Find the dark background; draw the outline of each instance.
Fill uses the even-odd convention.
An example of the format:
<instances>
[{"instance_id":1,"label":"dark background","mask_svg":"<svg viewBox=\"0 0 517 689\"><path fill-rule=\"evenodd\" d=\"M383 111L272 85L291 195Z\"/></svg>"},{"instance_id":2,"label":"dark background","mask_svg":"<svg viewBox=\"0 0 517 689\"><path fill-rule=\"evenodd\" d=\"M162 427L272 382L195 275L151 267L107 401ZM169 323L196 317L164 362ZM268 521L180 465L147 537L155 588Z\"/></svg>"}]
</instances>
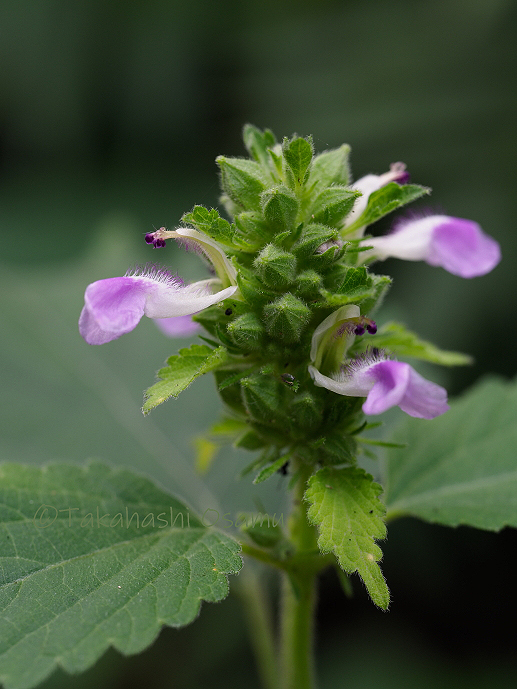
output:
<instances>
[{"instance_id":1,"label":"dark background","mask_svg":"<svg viewBox=\"0 0 517 689\"><path fill-rule=\"evenodd\" d=\"M145 472L202 509L215 497L227 509L250 509L256 490L232 481L244 457L235 453L222 458L202 484L192 471L190 438L204 429L219 408L212 383L204 380L144 420L139 413L141 390L153 382L154 372L179 345L164 339L149 322L106 348L88 348L75 331L85 285L93 280L123 273L129 265L150 259L141 237L155 226L174 226L195 203L217 205L216 154L245 155L239 134L246 120L284 135L313 134L317 150L351 143L354 176L384 172L392 161L405 161L414 181L434 188L428 208L475 220L501 243L505 260L490 276L466 281L420 263L388 262L381 267L396 278L382 318L396 317L443 348L466 350L477 358L473 367L451 371L427 367L424 372L456 394L486 373L515 376L515 231L516 89L516 4L510 0L370 1L232 2L4 0L0 8L0 186L2 353L0 368L5 406L1 423L0 460L43 462L53 459L79 461L95 456ZM323 575L319 611L318 659L322 687L511 687L517 682L512 625L517 612L513 568L517 539L511 530L497 535L462 528L451 530L406 520L391 525L383 566L394 597L390 613L377 612L355 580L356 598L346 601L332 572ZM195 687L257 686L237 600L231 597L221 605L205 606L201 618L184 631L166 630L150 650L126 661L112 650L74 685L84 687ZM170 247L157 256L191 280L204 274L196 260ZM274 510L280 502L277 485L257 494ZM69 686L70 678L59 672L45 684L49 687ZM378 223L380 232L388 230L391 219Z\"/></svg>"}]
</instances>

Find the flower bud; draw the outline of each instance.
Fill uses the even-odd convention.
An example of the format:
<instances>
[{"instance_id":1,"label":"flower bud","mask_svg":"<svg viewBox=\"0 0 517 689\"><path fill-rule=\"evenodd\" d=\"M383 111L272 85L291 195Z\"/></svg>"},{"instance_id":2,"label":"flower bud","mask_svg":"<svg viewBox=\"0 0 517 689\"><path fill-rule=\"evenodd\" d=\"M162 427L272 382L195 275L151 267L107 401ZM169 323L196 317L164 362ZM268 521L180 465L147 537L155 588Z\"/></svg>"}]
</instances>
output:
<instances>
[{"instance_id":1,"label":"flower bud","mask_svg":"<svg viewBox=\"0 0 517 689\"><path fill-rule=\"evenodd\" d=\"M324 190L316 197L310 211L313 220L317 223L322 223L326 225L335 226L341 223L346 216L351 212L356 200L361 194L361 192L343 187L331 187Z\"/></svg>"},{"instance_id":2,"label":"flower bud","mask_svg":"<svg viewBox=\"0 0 517 689\"><path fill-rule=\"evenodd\" d=\"M339 237L337 230L320 224L309 224L304 227L299 238L292 248L293 252L300 258L308 258L321 246L326 242L335 240Z\"/></svg>"},{"instance_id":3,"label":"flower bud","mask_svg":"<svg viewBox=\"0 0 517 689\"><path fill-rule=\"evenodd\" d=\"M266 330L270 336L287 344L292 344L299 341L301 335L310 320L311 312L304 302L288 293L264 307L264 316L266 323Z\"/></svg>"},{"instance_id":4,"label":"flower bud","mask_svg":"<svg viewBox=\"0 0 517 689\"><path fill-rule=\"evenodd\" d=\"M259 318L253 312L249 312L240 316L227 325L227 330L233 342L244 350L256 350L261 348L262 341L265 334L265 329Z\"/></svg>"},{"instance_id":5,"label":"flower bud","mask_svg":"<svg viewBox=\"0 0 517 689\"><path fill-rule=\"evenodd\" d=\"M322 276L314 270L308 269L298 274L295 281L297 292L303 296L311 296L318 293L323 284Z\"/></svg>"},{"instance_id":6,"label":"flower bud","mask_svg":"<svg viewBox=\"0 0 517 689\"><path fill-rule=\"evenodd\" d=\"M291 403L290 408L293 420L297 426L304 430L311 430L319 426L322 420L322 415L320 407L313 395L308 392L304 392L296 397Z\"/></svg>"},{"instance_id":7,"label":"flower bud","mask_svg":"<svg viewBox=\"0 0 517 689\"><path fill-rule=\"evenodd\" d=\"M291 253L282 250L270 243L262 250L254 261L254 265L265 284L276 289L282 289L288 286L294 281L296 274L296 257Z\"/></svg>"},{"instance_id":8,"label":"flower bud","mask_svg":"<svg viewBox=\"0 0 517 689\"><path fill-rule=\"evenodd\" d=\"M259 422L269 424L274 424L281 414L281 395L280 382L272 375L256 374L240 380L243 401L246 409L251 418Z\"/></svg>"},{"instance_id":9,"label":"flower bud","mask_svg":"<svg viewBox=\"0 0 517 689\"><path fill-rule=\"evenodd\" d=\"M285 186L282 185L265 190L261 196L261 205L263 213L269 225L274 232L291 231L295 224L299 208L299 205L295 194Z\"/></svg>"},{"instance_id":10,"label":"flower bud","mask_svg":"<svg viewBox=\"0 0 517 689\"><path fill-rule=\"evenodd\" d=\"M260 210L260 196L267 185L267 176L259 164L250 160L235 158L227 158L223 156L219 156L216 161L221 171L221 180L223 188L230 199L238 206L248 210Z\"/></svg>"}]
</instances>

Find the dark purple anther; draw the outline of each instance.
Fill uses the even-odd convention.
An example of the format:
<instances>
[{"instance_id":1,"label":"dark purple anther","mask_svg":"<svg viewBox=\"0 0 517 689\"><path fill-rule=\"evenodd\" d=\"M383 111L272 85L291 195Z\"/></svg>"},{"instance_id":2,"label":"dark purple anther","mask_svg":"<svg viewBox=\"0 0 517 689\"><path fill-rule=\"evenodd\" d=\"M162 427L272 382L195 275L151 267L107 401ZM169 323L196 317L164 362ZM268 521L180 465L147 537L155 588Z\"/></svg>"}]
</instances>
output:
<instances>
[{"instance_id":1,"label":"dark purple anther","mask_svg":"<svg viewBox=\"0 0 517 689\"><path fill-rule=\"evenodd\" d=\"M145 242L148 244L154 244L154 233L147 233L145 236Z\"/></svg>"},{"instance_id":2,"label":"dark purple anther","mask_svg":"<svg viewBox=\"0 0 517 689\"><path fill-rule=\"evenodd\" d=\"M365 331L365 328L361 325L357 325L355 328L354 333L357 335L363 335Z\"/></svg>"},{"instance_id":3,"label":"dark purple anther","mask_svg":"<svg viewBox=\"0 0 517 689\"><path fill-rule=\"evenodd\" d=\"M371 321L372 322L366 325L369 334L373 335L374 334L377 332L377 326L375 322Z\"/></svg>"},{"instance_id":4,"label":"dark purple anther","mask_svg":"<svg viewBox=\"0 0 517 689\"><path fill-rule=\"evenodd\" d=\"M163 239L155 239L153 242L155 248L164 248L166 245L166 241Z\"/></svg>"}]
</instances>

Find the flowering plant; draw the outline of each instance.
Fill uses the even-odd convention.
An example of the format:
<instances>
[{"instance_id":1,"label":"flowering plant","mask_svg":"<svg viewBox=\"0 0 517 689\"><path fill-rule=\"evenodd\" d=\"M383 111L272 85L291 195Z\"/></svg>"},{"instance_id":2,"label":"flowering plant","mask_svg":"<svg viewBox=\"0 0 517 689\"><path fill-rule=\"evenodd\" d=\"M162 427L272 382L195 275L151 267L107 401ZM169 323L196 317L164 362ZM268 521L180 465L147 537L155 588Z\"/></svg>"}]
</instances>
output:
<instances>
[{"instance_id":1,"label":"flowering plant","mask_svg":"<svg viewBox=\"0 0 517 689\"><path fill-rule=\"evenodd\" d=\"M250 159L218 157L226 220L217 210L196 206L183 216L181 226L171 231L163 227L145 236L147 244L163 251L171 239L201 254L212 276L191 285L154 264L119 277L103 279L88 285L78 328L89 345L105 344L132 331L144 315L155 320L164 331L177 336L201 331L203 343L179 350L158 373L159 380L145 392L144 414L188 387L199 376L212 371L224 406L224 417L207 432L218 447L227 441L256 454L242 474L255 473L254 483L261 483L280 471L293 498L287 529L245 523L237 541L192 517L188 536L174 528L183 506L143 480L96 464L62 478L64 487L100 484L108 515L116 513L124 496L142 511L174 501L167 532L153 522L145 545L139 532L129 530L123 542L114 532L107 536L106 550L117 557L107 561L98 587L92 586L91 611L104 597L109 613L103 625L103 643L87 644L87 630L73 642L56 643L63 665L73 670L87 666L109 642L129 653L148 645L162 624L179 625L192 621L202 600L219 600L226 594L226 575L240 570L240 551L278 569L283 577L280 674L266 611L260 612L254 633L267 639L256 645L265 687L313 687L312 635L316 577L329 564L341 568L344 577L358 573L377 607L388 609L389 591L379 566L382 554L377 542L386 536L386 506L381 497L384 488L361 466L368 445L403 446L371 439L362 433L377 425L369 418L396 406L413 418L430 420L448 413L447 391L396 357L412 357L447 365L469 363L468 356L439 350L399 324L389 323L379 328L374 319L392 280L370 268L388 257L424 261L467 279L490 272L500 260L499 245L473 221L442 215L409 216L395 224L392 233L379 237L369 235L370 226L388 213L429 194L429 188L411 183L404 164L394 162L388 172L351 181L347 145L315 155L311 138L294 137L277 143L272 133L246 125L243 137ZM79 555L90 551L63 526L61 536L67 548ZM119 609L148 625L133 633L125 632ZM137 605L134 592L149 591L151 578L156 614L149 612L151 601ZM31 678L41 678L56 661L51 653ZM76 650L84 642L86 661L77 662ZM404 513L403 500L396 496L394 512ZM59 620L45 625L62 635ZM134 590L118 605L125 588ZM23 686L16 678L7 686Z\"/></svg>"}]
</instances>

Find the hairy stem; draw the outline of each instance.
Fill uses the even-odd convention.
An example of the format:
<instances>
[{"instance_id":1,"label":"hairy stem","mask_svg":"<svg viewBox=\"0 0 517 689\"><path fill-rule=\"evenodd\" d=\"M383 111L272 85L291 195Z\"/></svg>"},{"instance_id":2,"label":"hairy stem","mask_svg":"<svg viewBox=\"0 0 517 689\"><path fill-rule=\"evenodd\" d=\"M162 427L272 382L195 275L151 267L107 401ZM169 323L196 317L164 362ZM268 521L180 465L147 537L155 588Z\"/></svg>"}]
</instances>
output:
<instances>
[{"instance_id":1,"label":"hairy stem","mask_svg":"<svg viewBox=\"0 0 517 689\"><path fill-rule=\"evenodd\" d=\"M281 689L315 689L314 666L314 614L316 598L316 570L302 559L293 562L288 571L282 573L282 594L281 629L283 684ZM314 551L316 547L316 538L315 529L307 522L306 509L303 498L310 469L300 464L297 468L299 472L299 478L294 492L293 507L289 522L290 537L295 547L297 555Z\"/></svg>"}]
</instances>

